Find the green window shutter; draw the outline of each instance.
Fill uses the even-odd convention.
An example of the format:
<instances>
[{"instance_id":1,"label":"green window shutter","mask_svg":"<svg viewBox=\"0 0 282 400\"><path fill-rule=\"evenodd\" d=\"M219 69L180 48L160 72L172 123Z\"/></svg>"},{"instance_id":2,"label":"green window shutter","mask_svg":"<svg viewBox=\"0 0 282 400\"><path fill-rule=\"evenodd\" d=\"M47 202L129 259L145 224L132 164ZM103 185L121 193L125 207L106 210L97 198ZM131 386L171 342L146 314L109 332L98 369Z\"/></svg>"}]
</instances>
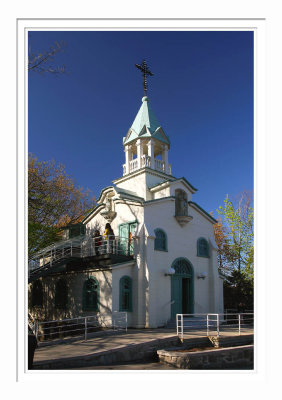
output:
<instances>
[{"instance_id":1,"label":"green window shutter","mask_svg":"<svg viewBox=\"0 0 282 400\"><path fill-rule=\"evenodd\" d=\"M199 238L197 242L197 255L201 257L209 257L209 246L207 240L203 238Z\"/></svg>"},{"instance_id":2,"label":"green window shutter","mask_svg":"<svg viewBox=\"0 0 282 400\"><path fill-rule=\"evenodd\" d=\"M35 307L43 307L43 288L42 284L40 280L38 280L34 282L32 288L32 306Z\"/></svg>"},{"instance_id":3,"label":"green window shutter","mask_svg":"<svg viewBox=\"0 0 282 400\"><path fill-rule=\"evenodd\" d=\"M154 232L155 232L155 236L154 247L155 250L163 251L167 251L167 237L165 232L164 231L160 229L156 229Z\"/></svg>"},{"instance_id":4,"label":"green window shutter","mask_svg":"<svg viewBox=\"0 0 282 400\"><path fill-rule=\"evenodd\" d=\"M120 280L119 285L119 311L132 311L132 280L131 278L127 276L123 276Z\"/></svg>"},{"instance_id":5,"label":"green window shutter","mask_svg":"<svg viewBox=\"0 0 282 400\"><path fill-rule=\"evenodd\" d=\"M83 289L83 302L82 300L83 307L83 311L99 311L99 286L98 282L95 278L91 277L86 281L84 282Z\"/></svg>"},{"instance_id":6,"label":"green window shutter","mask_svg":"<svg viewBox=\"0 0 282 400\"><path fill-rule=\"evenodd\" d=\"M68 294L67 284L65 279L61 278L62 279L59 279L56 285L55 294L55 308L60 309L65 309L67 308Z\"/></svg>"}]
</instances>

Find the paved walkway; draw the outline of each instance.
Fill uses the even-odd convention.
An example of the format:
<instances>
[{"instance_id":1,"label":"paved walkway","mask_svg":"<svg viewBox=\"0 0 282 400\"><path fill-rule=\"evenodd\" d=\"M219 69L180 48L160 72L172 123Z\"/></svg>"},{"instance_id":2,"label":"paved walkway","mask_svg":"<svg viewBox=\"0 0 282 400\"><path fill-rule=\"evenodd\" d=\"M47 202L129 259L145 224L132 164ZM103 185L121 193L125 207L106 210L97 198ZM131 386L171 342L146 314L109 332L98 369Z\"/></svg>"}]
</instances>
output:
<instances>
[{"instance_id":1,"label":"paved walkway","mask_svg":"<svg viewBox=\"0 0 282 400\"><path fill-rule=\"evenodd\" d=\"M97 353L120 348L130 345L145 343L153 340L167 338L176 336L176 331L169 329L159 329L151 330L129 330L127 332L121 332L111 335L98 336L87 340L80 340L72 342L67 342L52 345L44 346L39 345L35 352L34 363L40 361L79 356L84 356L90 354Z\"/></svg>"},{"instance_id":2,"label":"paved walkway","mask_svg":"<svg viewBox=\"0 0 282 400\"><path fill-rule=\"evenodd\" d=\"M96 336L83 341L83 339L70 341L66 340L60 343L46 345L42 344L36 349L34 357L34 369L41 368L45 365L49 364L48 368L52 368L50 365L53 364L55 369L55 365L59 363L65 365L72 364L80 360L86 360L95 357L109 355L109 353L130 351L132 353L140 347L146 349L150 346L158 346L159 349L164 344L174 340L178 340L175 329L147 329L139 330L129 329L127 332L123 331L115 332L101 336ZM206 336L204 332L193 332L193 335L185 335L185 339L192 339ZM228 333L228 337L235 335Z\"/></svg>"}]
</instances>

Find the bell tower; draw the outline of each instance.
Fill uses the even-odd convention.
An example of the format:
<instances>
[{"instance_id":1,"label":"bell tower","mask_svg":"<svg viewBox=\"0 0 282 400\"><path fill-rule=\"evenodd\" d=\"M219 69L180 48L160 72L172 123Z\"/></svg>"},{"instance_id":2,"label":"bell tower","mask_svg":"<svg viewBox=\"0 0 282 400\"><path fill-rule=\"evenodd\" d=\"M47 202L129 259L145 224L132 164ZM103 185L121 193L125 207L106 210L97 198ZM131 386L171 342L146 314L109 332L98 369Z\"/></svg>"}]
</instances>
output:
<instances>
[{"instance_id":1,"label":"bell tower","mask_svg":"<svg viewBox=\"0 0 282 400\"><path fill-rule=\"evenodd\" d=\"M171 166L168 160L168 153L170 146L170 141L168 137L164 132L151 107L147 95L147 76L153 76L144 59L141 65L136 64L136 66L142 72L144 81L144 94L141 106L132 124L123 140L123 144L125 155L125 162L123 165L123 177L113 181L118 187L130 191L147 200L152 199L151 187L162 182L172 179L171 174Z\"/></svg>"},{"instance_id":2,"label":"bell tower","mask_svg":"<svg viewBox=\"0 0 282 400\"><path fill-rule=\"evenodd\" d=\"M154 114L149 104L149 100L147 96L142 97L142 104L137 114L135 119L128 132L126 137L123 139L123 143L125 154L125 163L123 166L123 176L127 175L135 171L145 167L162 172L168 175L171 175L171 166L168 161L168 151L170 147L170 143L169 139L165 134L162 128Z\"/></svg>"}]
</instances>

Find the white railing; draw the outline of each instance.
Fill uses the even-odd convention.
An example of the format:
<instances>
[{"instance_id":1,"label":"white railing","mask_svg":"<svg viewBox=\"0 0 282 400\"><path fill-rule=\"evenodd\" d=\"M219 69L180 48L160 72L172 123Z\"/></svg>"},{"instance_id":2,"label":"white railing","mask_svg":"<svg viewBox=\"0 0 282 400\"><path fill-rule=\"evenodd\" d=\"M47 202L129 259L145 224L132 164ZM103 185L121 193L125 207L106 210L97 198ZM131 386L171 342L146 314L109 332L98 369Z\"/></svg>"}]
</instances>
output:
<instances>
[{"instance_id":1,"label":"white railing","mask_svg":"<svg viewBox=\"0 0 282 400\"><path fill-rule=\"evenodd\" d=\"M165 172L165 165L164 161L157 159L155 159L155 169L161 171Z\"/></svg>"},{"instance_id":2,"label":"white railing","mask_svg":"<svg viewBox=\"0 0 282 400\"><path fill-rule=\"evenodd\" d=\"M35 321L35 334L39 342L55 340L65 338L70 338L80 336L84 337L84 340L94 336L94 333L101 331L105 331L108 329L119 330L123 330L127 331L127 312L113 312L112 316L105 316L101 315L80 317L69 319L46 321Z\"/></svg>"},{"instance_id":3,"label":"white railing","mask_svg":"<svg viewBox=\"0 0 282 400\"><path fill-rule=\"evenodd\" d=\"M95 256L111 254L118 255L127 255L125 256L133 255L134 249L134 243L133 239L121 237L113 237L106 238L105 236L93 237L87 235L55 243L52 245L37 253L29 262L29 276L30 278L33 274L71 258L82 258L91 256Z\"/></svg>"},{"instance_id":4,"label":"white railing","mask_svg":"<svg viewBox=\"0 0 282 400\"><path fill-rule=\"evenodd\" d=\"M176 314L176 322L177 334L182 340L185 335L198 335L215 336L219 337L221 333L232 332L241 335L241 333L253 333L254 325L254 313L238 313L222 314L211 313L207 314Z\"/></svg>"},{"instance_id":5,"label":"white railing","mask_svg":"<svg viewBox=\"0 0 282 400\"><path fill-rule=\"evenodd\" d=\"M131 160L129 163L129 173L134 171L138 169L139 168L138 163L138 159L133 159L135 160Z\"/></svg>"},{"instance_id":6,"label":"white railing","mask_svg":"<svg viewBox=\"0 0 282 400\"><path fill-rule=\"evenodd\" d=\"M141 165L142 169L144 167L151 167L151 157L147 155L143 155L141 158Z\"/></svg>"},{"instance_id":7,"label":"white railing","mask_svg":"<svg viewBox=\"0 0 282 400\"><path fill-rule=\"evenodd\" d=\"M141 164L139 167L139 163L137 158L133 160L129 161L129 171L127 171L126 164L123 164L123 175L133 172L141 168L147 167L151 168L151 157L147 155L143 155L141 158L140 163ZM155 169L159 171L166 172L165 169L165 162L162 160L154 158L155 165ZM171 164L169 164L168 167L168 174L172 175L171 174Z\"/></svg>"}]
</instances>

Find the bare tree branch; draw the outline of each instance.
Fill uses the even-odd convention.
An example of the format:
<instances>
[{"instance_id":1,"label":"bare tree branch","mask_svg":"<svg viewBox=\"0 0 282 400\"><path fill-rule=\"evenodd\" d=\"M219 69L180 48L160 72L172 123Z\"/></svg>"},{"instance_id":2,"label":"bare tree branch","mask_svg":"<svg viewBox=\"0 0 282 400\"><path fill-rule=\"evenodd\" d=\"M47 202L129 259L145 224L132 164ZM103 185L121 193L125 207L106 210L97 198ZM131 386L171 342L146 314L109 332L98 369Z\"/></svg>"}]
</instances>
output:
<instances>
[{"instance_id":1,"label":"bare tree branch","mask_svg":"<svg viewBox=\"0 0 282 400\"><path fill-rule=\"evenodd\" d=\"M56 54L63 51L66 46L65 42L59 41L61 42L55 42L55 46L50 46L49 50L41 53L33 54L30 46L29 48L28 61L28 71L38 72L42 74L46 72L54 74L59 74L67 72L65 66L58 66L56 67L52 66L52 63Z\"/></svg>"}]
</instances>

